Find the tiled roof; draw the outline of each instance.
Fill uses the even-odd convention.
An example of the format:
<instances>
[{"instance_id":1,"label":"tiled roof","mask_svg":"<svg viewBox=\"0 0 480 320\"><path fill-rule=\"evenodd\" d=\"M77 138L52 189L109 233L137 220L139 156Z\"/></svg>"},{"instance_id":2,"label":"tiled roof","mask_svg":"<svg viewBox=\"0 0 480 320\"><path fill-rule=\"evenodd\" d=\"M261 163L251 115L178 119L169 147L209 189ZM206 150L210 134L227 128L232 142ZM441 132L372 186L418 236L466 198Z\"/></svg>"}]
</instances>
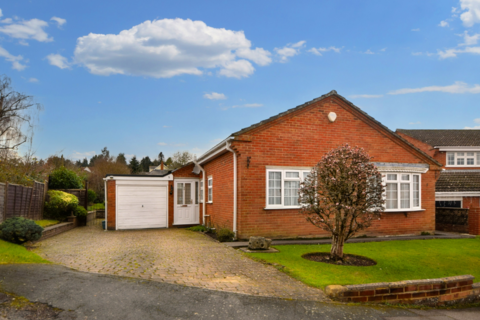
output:
<instances>
[{"instance_id":1,"label":"tiled roof","mask_svg":"<svg viewBox=\"0 0 480 320\"><path fill-rule=\"evenodd\" d=\"M436 192L480 192L480 170L445 170L441 172L441 173L439 178L436 183Z\"/></svg>"},{"instance_id":2,"label":"tiled roof","mask_svg":"<svg viewBox=\"0 0 480 320\"><path fill-rule=\"evenodd\" d=\"M402 133L435 147L436 146L480 146L480 130L465 129L461 130L442 130L438 129L428 130L417 130L397 129L397 132Z\"/></svg>"}]
</instances>

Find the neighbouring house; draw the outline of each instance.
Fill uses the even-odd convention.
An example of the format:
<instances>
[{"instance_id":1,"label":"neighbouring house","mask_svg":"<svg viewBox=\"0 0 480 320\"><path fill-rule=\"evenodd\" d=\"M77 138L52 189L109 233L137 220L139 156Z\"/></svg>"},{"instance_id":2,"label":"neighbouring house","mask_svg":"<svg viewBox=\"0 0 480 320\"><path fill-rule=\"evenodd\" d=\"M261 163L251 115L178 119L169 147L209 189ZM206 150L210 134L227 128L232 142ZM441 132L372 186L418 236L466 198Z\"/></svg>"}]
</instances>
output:
<instances>
[{"instance_id":1,"label":"neighbouring house","mask_svg":"<svg viewBox=\"0 0 480 320\"><path fill-rule=\"evenodd\" d=\"M326 152L347 143L353 146L363 147L372 157L381 172L386 186L386 210L380 219L364 232L369 235L419 234L424 231L431 232L435 231L435 184L443 165L426 152L386 127L334 91L327 94L234 133L194 161L180 168L161 175L126 176L110 175L106 176L107 225L109 230L138 228L169 227L204 223L233 230L240 239L258 235L275 238L318 237L327 236L326 232L312 225L299 213L298 194L299 186L304 177Z\"/></svg>"},{"instance_id":2,"label":"neighbouring house","mask_svg":"<svg viewBox=\"0 0 480 320\"><path fill-rule=\"evenodd\" d=\"M421 149L442 164L442 170L439 178L436 183L436 189L435 196L437 208L469 208L469 224L475 224L469 227L471 233L480 234L480 198L480 130L469 129L449 130L429 130L423 129L415 130L397 129L397 133L420 149Z\"/></svg>"},{"instance_id":3,"label":"neighbouring house","mask_svg":"<svg viewBox=\"0 0 480 320\"><path fill-rule=\"evenodd\" d=\"M164 175L170 172L171 171L168 167L164 165L163 160L160 165L156 166L149 166L149 172L145 174L150 175Z\"/></svg>"}]
</instances>

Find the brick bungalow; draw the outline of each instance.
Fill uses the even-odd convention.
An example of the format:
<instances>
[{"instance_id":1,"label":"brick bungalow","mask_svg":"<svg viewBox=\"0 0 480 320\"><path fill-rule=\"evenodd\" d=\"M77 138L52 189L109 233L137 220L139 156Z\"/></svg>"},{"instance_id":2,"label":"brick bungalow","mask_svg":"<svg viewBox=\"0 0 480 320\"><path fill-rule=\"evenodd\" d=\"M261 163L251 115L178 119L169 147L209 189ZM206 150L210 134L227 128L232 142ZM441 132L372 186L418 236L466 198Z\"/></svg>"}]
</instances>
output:
<instances>
[{"instance_id":1,"label":"brick bungalow","mask_svg":"<svg viewBox=\"0 0 480 320\"><path fill-rule=\"evenodd\" d=\"M386 187L386 212L364 233L371 235L419 234L424 231L433 232L435 228L435 184L440 172L442 165L427 153L380 123L334 91L234 133L194 161L179 169L160 176L130 176L106 175L107 197L107 224L109 230L134 228L167 227L205 223L232 229L240 240L255 235L267 236L274 238L317 237L326 236L325 232L307 222L299 212L297 197L298 187L303 178L326 152L346 143L364 148L374 159L377 166L384 175Z\"/></svg>"}]
</instances>

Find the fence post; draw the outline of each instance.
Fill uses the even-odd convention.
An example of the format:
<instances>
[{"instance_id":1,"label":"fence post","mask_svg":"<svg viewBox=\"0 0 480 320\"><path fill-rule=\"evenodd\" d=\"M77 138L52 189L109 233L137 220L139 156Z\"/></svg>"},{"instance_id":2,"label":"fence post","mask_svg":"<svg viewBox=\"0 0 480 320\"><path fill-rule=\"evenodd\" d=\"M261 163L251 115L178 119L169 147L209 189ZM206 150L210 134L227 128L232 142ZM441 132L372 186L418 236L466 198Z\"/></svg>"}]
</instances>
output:
<instances>
[{"instance_id":1,"label":"fence post","mask_svg":"<svg viewBox=\"0 0 480 320\"><path fill-rule=\"evenodd\" d=\"M85 208L88 212L88 180L85 180L85 193L84 198L85 204Z\"/></svg>"},{"instance_id":2,"label":"fence post","mask_svg":"<svg viewBox=\"0 0 480 320\"><path fill-rule=\"evenodd\" d=\"M4 205L4 209L3 220L6 220L7 218L8 199L8 182L6 182L5 185L5 194Z\"/></svg>"},{"instance_id":3,"label":"fence post","mask_svg":"<svg viewBox=\"0 0 480 320\"><path fill-rule=\"evenodd\" d=\"M34 180L33 187L31 189L30 201L29 202L27 216L28 218L33 220L33 217L31 215L31 205L33 200L33 196L35 189L36 183Z\"/></svg>"},{"instance_id":4,"label":"fence post","mask_svg":"<svg viewBox=\"0 0 480 320\"><path fill-rule=\"evenodd\" d=\"M44 182L43 185L43 189L41 203L41 215L40 219L43 219L44 215L44 209L46 196L48 189L48 184ZM49 178L50 180L50 177Z\"/></svg>"}]
</instances>

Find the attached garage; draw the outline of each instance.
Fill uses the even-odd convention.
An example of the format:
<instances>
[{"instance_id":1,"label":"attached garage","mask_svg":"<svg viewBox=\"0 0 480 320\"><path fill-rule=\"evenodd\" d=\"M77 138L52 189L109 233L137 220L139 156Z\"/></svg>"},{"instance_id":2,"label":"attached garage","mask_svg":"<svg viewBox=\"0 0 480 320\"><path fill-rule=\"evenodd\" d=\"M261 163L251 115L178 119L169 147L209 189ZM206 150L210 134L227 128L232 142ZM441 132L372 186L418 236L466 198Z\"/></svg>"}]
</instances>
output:
<instances>
[{"instance_id":1,"label":"attached garage","mask_svg":"<svg viewBox=\"0 0 480 320\"><path fill-rule=\"evenodd\" d=\"M173 180L171 174L165 177L147 176L115 176L113 175L105 177L107 209L106 216L108 230L144 229L147 228L167 228L169 224L169 181Z\"/></svg>"}]
</instances>

